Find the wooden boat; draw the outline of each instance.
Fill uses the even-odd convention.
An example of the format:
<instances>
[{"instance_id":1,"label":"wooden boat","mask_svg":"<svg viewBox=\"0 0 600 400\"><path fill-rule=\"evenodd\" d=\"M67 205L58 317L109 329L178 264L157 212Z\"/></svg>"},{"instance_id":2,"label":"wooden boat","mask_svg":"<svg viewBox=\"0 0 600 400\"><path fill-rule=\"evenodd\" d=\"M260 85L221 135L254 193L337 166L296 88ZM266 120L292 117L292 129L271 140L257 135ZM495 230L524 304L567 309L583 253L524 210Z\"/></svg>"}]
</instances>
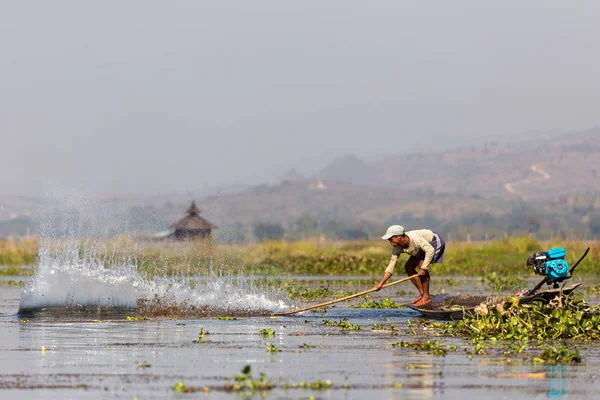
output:
<instances>
[{"instance_id":1,"label":"wooden boat","mask_svg":"<svg viewBox=\"0 0 600 400\"><path fill-rule=\"evenodd\" d=\"M424 316L431 319L452 320L463 319L465 313L473 313L476 306L482 303L496 303L504 301L507 296L453 296L449 294L440 294L442 295L433 296L430 303L425 306L417 307L411 304L407 304L408 307L420 313ZM558 288L552 288L538 291L533 295L519 297L519 304L524 304L536 301L549 302L557 296L569 294L579 287L582 283L577 283Z\"/></svg>"}]
</instances>

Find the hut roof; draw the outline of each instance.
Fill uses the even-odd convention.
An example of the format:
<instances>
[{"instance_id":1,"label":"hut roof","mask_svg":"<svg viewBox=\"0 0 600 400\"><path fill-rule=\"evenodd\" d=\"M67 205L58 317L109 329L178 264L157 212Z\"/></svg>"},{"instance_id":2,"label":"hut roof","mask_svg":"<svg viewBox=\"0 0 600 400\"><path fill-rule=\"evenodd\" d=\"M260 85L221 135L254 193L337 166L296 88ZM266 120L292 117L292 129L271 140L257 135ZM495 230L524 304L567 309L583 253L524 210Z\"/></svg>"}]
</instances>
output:
<instances>
[{"instance_id":1,"label":"hut roof","mask_svg":"<svg viewBox=\"0 0 600 400\"><path fill-rule=\"evenodd\" d=\"M170 226L172 229L181 230L191 230L189 231L215 229L217 227L199 215L200 211L196 205L194 200L191 205L186 212L187 214L186 216Z\"/></svg>"},{"instance_id":2,"label":"hut roof","mask_svg":"<svg viewBox=\"0 0 600 400\"><path fill-rule=\"evenodd\" d=\"M190 206L186 211L187 214L190 215L198 215L200 214L200 210L196 205L195 201L192 201L191 205Z\"/></svg>"}]
</instances>

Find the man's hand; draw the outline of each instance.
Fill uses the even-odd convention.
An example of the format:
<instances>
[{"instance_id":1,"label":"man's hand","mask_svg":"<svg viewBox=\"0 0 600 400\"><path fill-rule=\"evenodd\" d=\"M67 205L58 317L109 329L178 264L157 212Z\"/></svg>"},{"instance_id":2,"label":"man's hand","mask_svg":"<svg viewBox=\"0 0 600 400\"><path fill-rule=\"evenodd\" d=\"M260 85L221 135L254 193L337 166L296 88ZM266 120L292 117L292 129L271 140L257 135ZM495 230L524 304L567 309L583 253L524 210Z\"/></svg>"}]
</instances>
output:
<instances>
[{"instance_id":1,"label":"man's hand","mask_svg":"<svg viewBox=\"0 0 600 400\"><path fill-rule=\"evenodd\" d=\"M418 271L418 275L420 276L424 276L428 274L429 272L429 271L422 268L419 268Z\"/></svg>"},{"instance_id":2,"label":"man's hand","mask_svg":"<svg viewBox=\"0 0 600 400\"><path fill-rule=\"evenodd\" d=\"M379 291L383 286L387 280L391 277L392 274L388 272L385 272L384 275L378 284L377 284L372 288L376 291Z\"/></svg>"}]
</instances>

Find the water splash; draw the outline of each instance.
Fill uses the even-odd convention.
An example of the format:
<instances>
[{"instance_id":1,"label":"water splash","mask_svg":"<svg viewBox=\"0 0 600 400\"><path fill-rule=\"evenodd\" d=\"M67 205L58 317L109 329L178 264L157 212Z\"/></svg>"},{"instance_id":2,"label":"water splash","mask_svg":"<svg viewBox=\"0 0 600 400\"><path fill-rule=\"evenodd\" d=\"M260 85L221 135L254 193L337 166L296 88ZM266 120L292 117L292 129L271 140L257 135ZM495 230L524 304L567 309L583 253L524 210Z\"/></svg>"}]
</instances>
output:
<instances>
[{"instance_id":1,"label":"water splash","mask_svg":"<svg viewBox=\"0 0 600 400\"><path fill-rule=\"evenodd\" d=\"M79 244L72 241L60 244L44 239L41 243L39 257L40 261L35 275L25 286L21 294L19 313L30 313L37 310L52 309L67 311L102 310L136 310L138 293L136 286L141 279L134 265L120 265L105 269L105 263L85 250L81 255Z\"/></svg>"},{"instance_id":2,"label":"water splash","mask_svg":"<svg viewBox=\"0 0 600 400\"><path fill-rule=\"evenodd\" d=\"M266 292L250 284L242 277L227 277L213 275L199 282L192 280L193 285L185 281L161 278L156 278L151 281L142 281L140 285L141 291L144 295L138 302L139 312L144 315L177 316L256 315L267 315L278 310L284 310L290 308L290 301L283 292L271 290Z\"/></svg>"},{"instance_id":3,"label":"water splash","mask_svg":"<svg viewBox=\"0 0 600 400\"><path fill-rule=\"evenodd\" d=\"M165 276L146 279L141 277L135 264L110 265L107 269L108 261L86 248L81 256L81 249L74 245L70 245L57 255L48 247L41 246L40 261L36 274L26 285L21 294L20 314L34 314L38 311L52 311L61 314L70 313L120 313L134 312L148 316L173 316L182 317L228 315L264 315L290 308L291 304L284 292L273 288L259 288L242 276L229 276L210 273L206 276Z\"/></svg>"},{"instance_id":4,"label":"water splash","mask_svg":"<svg viewBox=\"0 0 600 400\"><path fill-rule=\"evenodd\" d=\"M242 276L222 275L208 271L205 276L159 276L142 278L134 255L111 254L106 247L107 235L96 227L97 221L105 219L109 212L91 212L80 205L74 212L71 207L63 219L55 208L46 220L47 224L43 228L40 243L39 263L34 276L26 285L21 294L19 314L32 315L38 314L63 316L86 315L123 315L135 312L139 315L152 316L200 317L223 315L264 315L288 309L293 305L285 293L275 288L259 288ZM82 215L95 217L81 219Z\"/></svg>"}]
</instances>

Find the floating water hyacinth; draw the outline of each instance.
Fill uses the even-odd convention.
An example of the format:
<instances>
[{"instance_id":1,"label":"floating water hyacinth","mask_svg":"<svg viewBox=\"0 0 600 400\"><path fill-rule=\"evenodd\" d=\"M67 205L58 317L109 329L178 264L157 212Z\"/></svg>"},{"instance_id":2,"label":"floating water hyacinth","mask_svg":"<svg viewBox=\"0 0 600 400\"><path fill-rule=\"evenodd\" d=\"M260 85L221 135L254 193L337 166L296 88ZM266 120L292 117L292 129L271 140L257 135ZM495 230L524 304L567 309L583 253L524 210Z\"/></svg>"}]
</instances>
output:
<instances>
[{"instance_id":1,"label":"floating water hyacinth","mask_svg":"<svg viewBox=\"0 0 600 400\"><path fill-rule=\"evenodd\" d=\"M466 315L464 319L440 326L444 333L452 335L464 335L477 340L528 340L532 339L539 340L573 339L584 340L600 340L600 309L589 306L582 298L558 297L548 304L534 303L519 305L517 297L509 297L503 304L480 306L473 315Z\"/></svg>"}]
</instances>

